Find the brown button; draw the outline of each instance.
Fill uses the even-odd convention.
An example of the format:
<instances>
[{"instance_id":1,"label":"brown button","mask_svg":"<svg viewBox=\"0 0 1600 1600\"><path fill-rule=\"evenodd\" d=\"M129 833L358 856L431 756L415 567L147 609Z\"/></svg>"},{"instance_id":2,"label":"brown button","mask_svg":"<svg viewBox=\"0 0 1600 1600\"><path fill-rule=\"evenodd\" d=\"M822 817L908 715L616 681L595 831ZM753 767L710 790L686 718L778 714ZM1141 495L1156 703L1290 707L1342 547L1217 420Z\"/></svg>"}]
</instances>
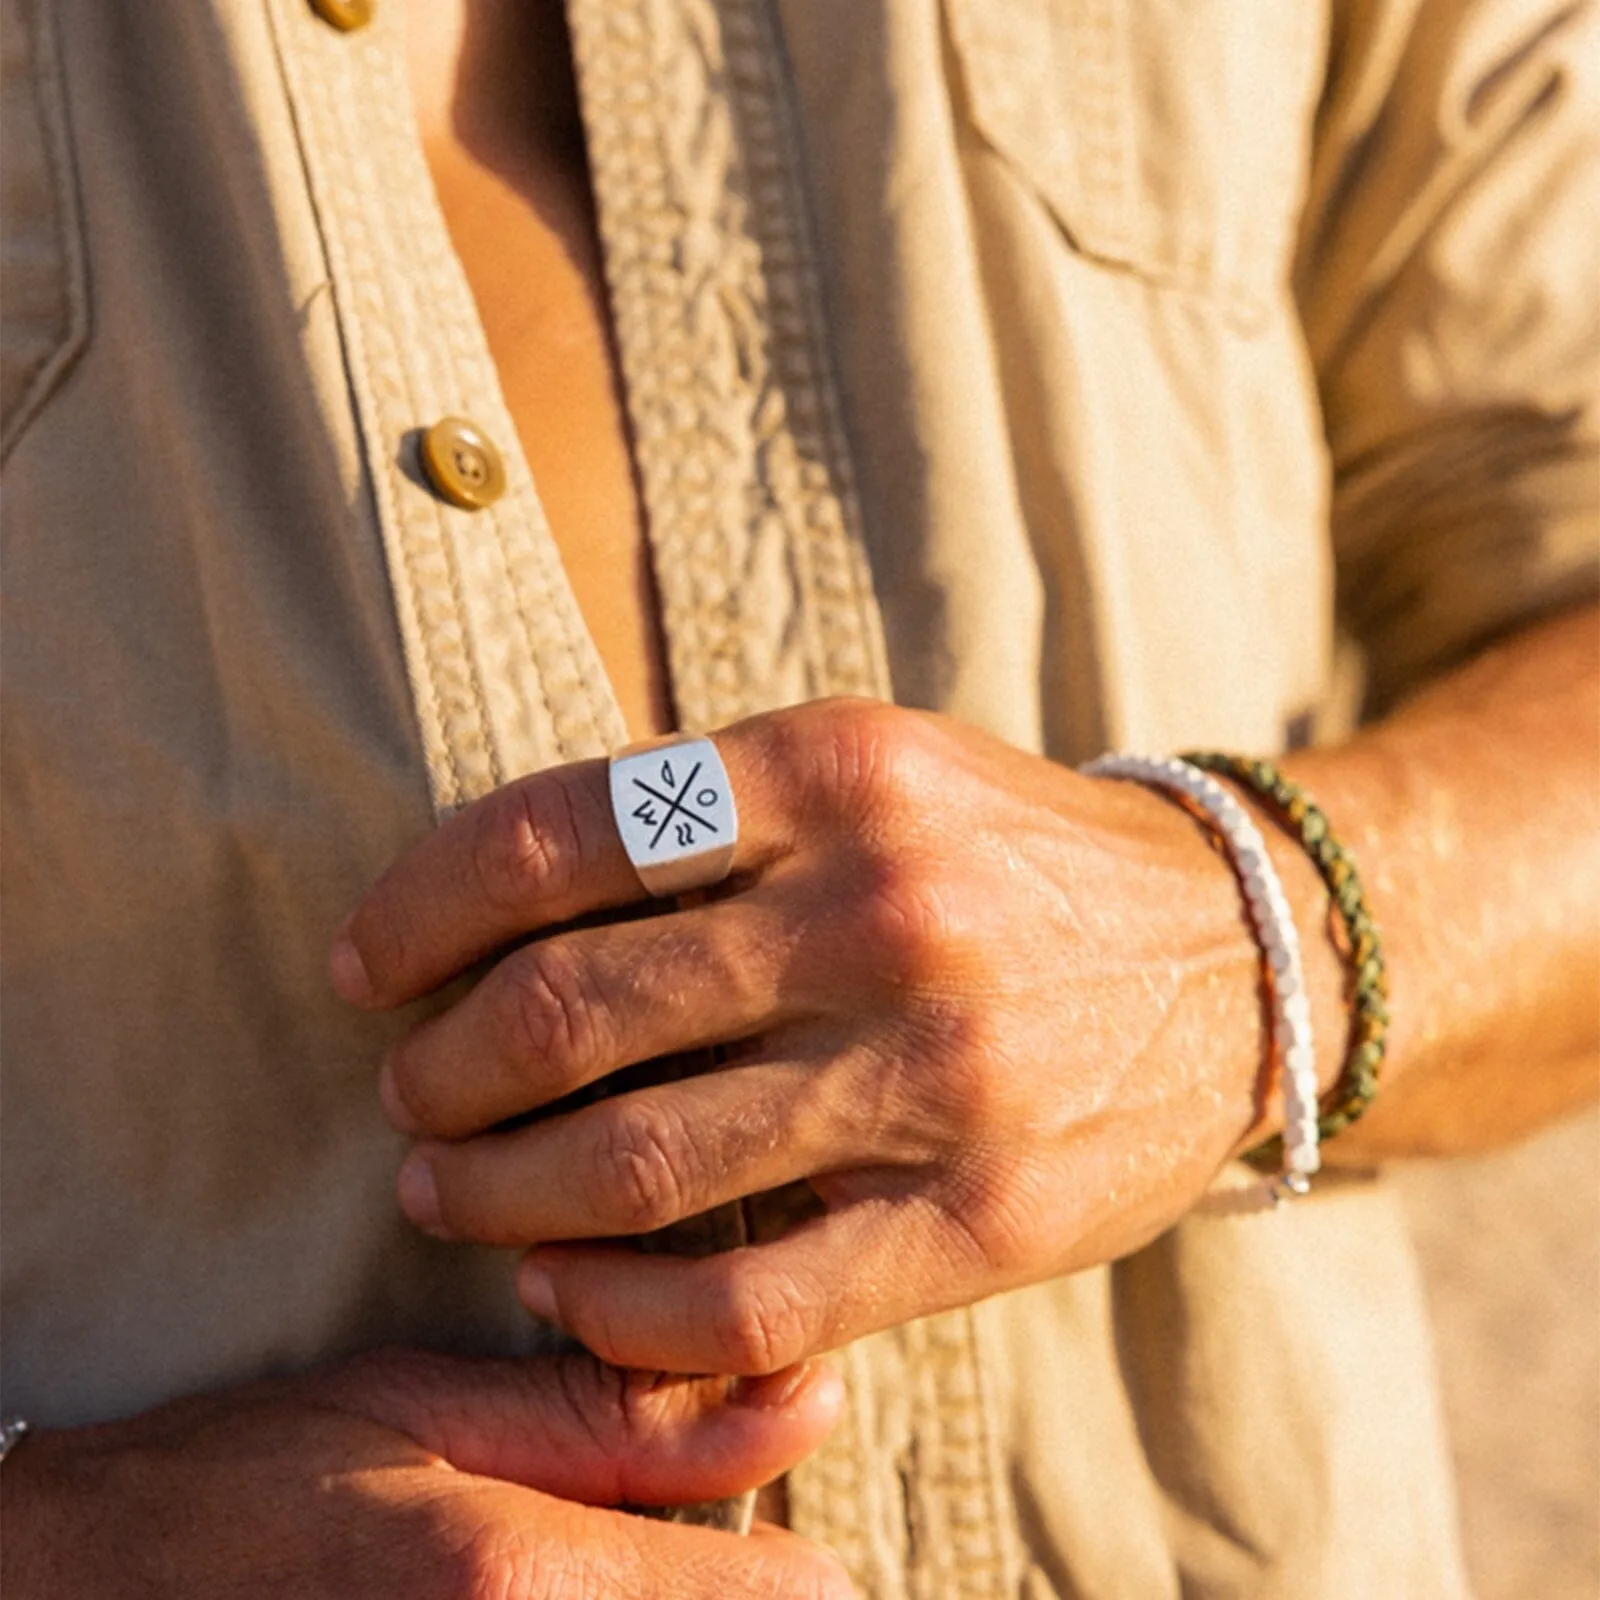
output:
<instances>
[{"instance_id":1,"label":"brown button","mask_svg":"<svg viewBox=\"0 0 1600 1600\"><path fill-rule=\"evenodd\" d=\"M461 417L447 417L435 423L423 433L420 448L421 461L430 483L443 498L464 509L481 509L501 498L506 486L504 464L498 451L476 424Z\"/></svg>"},{"instance_id":2,"label":"brown button","mask_svg":"<svg viewBox=\"0 0 1600 1600\"><path fill-rule=\"evenodd\" d=\"M311 0L312 9L324 20L340 31L353 31L370 23L375 13L375 0Z\"/></svg>"}]
</instances>

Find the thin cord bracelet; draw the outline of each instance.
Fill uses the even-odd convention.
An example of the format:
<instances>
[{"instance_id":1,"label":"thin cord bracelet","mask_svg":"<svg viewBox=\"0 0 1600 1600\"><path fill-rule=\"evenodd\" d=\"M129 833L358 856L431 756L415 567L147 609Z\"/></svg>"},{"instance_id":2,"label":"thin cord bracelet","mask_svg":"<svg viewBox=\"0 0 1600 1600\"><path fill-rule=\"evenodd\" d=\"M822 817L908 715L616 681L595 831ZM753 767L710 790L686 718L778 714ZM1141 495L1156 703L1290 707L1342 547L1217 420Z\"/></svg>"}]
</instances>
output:
<instances>
[{"instance_id":1,"label":"thin cord bracelet","mask_svg":"<svg viewBox=\"0 0 1600 1600\"><path fill-rule=\"evenodd\" d=\"M1346 956L1352 971L1349 1044L1339 1080L1318 1120L1321 1139L1333 1138L1359 1119L1377 1095L1389 1023L1387 978L1380 935L1367 903L1353 857L1336 837L1324 812L1271 762L1214 752L1191 752L1183 758L1196 767L1234 779L1265 801L1314 861L1343 924L1348 946ZM1250 1153L1250 1158L1268 1166L1277 1160L1277 1140L1270 1140Z\"/></svg>"},{"instance_id":2,"label":"thin cord bracelet","mask_svg":"<svg viewBox=\"0 0 1600 1600\"><path fill-rule=\"evenodd\" d=\"M1309 1005L1304 982L1298 934L1286 896L1256 824L1236 798L1198 766L1177 758L1152 758L1118 752L1098 758L1079 769L1087 775L1133 780L1173 794L1201 813L1219 835L1242 886L1258 942L1269 973L1272 1053L1282 1075L1285 1129L1274 1150L1281 1171L1272 1192L1275 1199L1308 1192L1310 1178L1320 1167L1317 1085Z\"/></svg>"}]
</instances>

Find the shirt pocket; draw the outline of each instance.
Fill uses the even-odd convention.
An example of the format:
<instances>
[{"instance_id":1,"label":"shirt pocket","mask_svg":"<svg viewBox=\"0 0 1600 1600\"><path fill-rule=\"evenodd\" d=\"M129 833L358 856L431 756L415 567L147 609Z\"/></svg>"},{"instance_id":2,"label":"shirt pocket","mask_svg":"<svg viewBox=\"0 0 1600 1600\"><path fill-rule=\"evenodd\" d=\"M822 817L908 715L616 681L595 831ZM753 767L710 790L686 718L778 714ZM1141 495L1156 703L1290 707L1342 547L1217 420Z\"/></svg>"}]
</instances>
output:
<instances>
[{"instance_id":1,"label":"shirt pocket","mask_svg":"<svg viewBox=\"0 0 1600 1600\"><path fill-rule=\"evenodd\" d=\"M5 458L28 423L68 373L87 340L89 320L85 254L53 0L0 0L0 460Z\"/></svg>"},{"instance_id":2,"label":"shirt pocket","mask_svg":"<svg viewBox=\"0 0 1600 1600\"><path fill-rule=\"evenodd\" d=\"M1293 0L945 0L952 47L960 71L967 115L980 138L1014 170L1052 214L1070 244L1084 255L1133 272L1152 283L1213 298L1235 319L1254 324L1287 281L1322 64L1322 9Z\"/></svg>"}]
</instances>

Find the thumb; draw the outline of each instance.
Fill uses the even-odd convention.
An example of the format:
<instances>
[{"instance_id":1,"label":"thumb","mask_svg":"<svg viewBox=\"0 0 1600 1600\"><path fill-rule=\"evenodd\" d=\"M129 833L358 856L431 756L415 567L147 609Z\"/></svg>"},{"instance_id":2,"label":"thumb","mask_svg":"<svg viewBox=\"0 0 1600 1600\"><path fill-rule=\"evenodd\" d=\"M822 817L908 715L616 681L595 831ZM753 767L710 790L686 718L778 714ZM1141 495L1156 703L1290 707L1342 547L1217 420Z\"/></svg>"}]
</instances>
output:
<instances>
[{"instance_id":1,"label":"thumb","mask_svg":"<svg viewBox=\"0 0 1600 1600\"><path fill-rule=\"evenodd\" d=\"M323 1378L324 1397L337 1407L399 1432L464 1472L503 1480L590 1505L672 1505L735 1495L770 1481L813 1452L837 1421L845 1401L842 1380L826 1365L812 1363L757 1379L696 1378L613 1368L582 1352L517 1360L469 1361L425 1352L388 1351L356 1358Z\"/></svg>"}]
</instances>

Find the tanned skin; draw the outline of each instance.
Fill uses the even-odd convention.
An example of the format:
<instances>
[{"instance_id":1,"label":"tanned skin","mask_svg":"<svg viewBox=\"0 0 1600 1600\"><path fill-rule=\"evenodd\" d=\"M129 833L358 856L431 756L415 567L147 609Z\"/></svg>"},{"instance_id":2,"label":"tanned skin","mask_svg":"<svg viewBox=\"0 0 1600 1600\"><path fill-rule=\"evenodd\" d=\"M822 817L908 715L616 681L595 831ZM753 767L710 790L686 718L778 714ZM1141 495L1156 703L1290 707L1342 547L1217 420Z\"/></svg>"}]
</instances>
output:
<instances>
[{"instance_id":1,"label":"tanned skin","mask_svg":"<svg viewBox=\"0 0 1600 1600\"><path fill-rule=\"evenodd\" d=\"M1124 1254L1180 1218L1228 1159L1276 1126L1264 1079L1261 967L1230 871L1186 812L1137 786L1082 777L946 718L840 700L753 719L717 735L742 811L740 858L727 892L705 906L573 931L563 923L640 896L610 821L603 763L581 763L522 780L457 815L388 871L353 914L331 959L335 984L353 1005L394 1007L493 957L479 984L401 1042L382 1066L382 1105L417 1143L399 1178L399 1203L437 1235L530 1246L519 1284L525 1301L620 1367L764 1374L883 1325ZM592 1510L624 1496L694 1496L761 1483L805 1455L838 1411L838 1386L814 1372L734 1416L719 1389L569 1370L403 1357L187 1402L105 1428L40 1434L7 1462L6 1594L430 1594L583 1595L617 1590L670 1600L844 1592L814 1549L774 1530L751 1542ZM1356 739L1284 763L1333 817L1359 862L1387 949L1395 1025L1379 1103L1325 1152L1334 1164L1490 1149L1591 1098L1600 1039L1600 618L1588 608L1543 620L1489 647ZM669 702L558 6L526 0L430 0L411 6L417 105L436 186L575 591L635 735L670 727ZM598 1242L796 1177L810 1178L826 1214L786 1240L698 1262L620 1252ZM502 1134L489 1130L625 1063L672 1049L732 1040L736 1058L723 1071ZM1344 974L1320 883L1298 847L1268 827L1305 948L1318 1038L1342 1037ZM1323 1044L1324 1086L1338 1074L1338 1051Z\"/></svg>"}]
</instances>

